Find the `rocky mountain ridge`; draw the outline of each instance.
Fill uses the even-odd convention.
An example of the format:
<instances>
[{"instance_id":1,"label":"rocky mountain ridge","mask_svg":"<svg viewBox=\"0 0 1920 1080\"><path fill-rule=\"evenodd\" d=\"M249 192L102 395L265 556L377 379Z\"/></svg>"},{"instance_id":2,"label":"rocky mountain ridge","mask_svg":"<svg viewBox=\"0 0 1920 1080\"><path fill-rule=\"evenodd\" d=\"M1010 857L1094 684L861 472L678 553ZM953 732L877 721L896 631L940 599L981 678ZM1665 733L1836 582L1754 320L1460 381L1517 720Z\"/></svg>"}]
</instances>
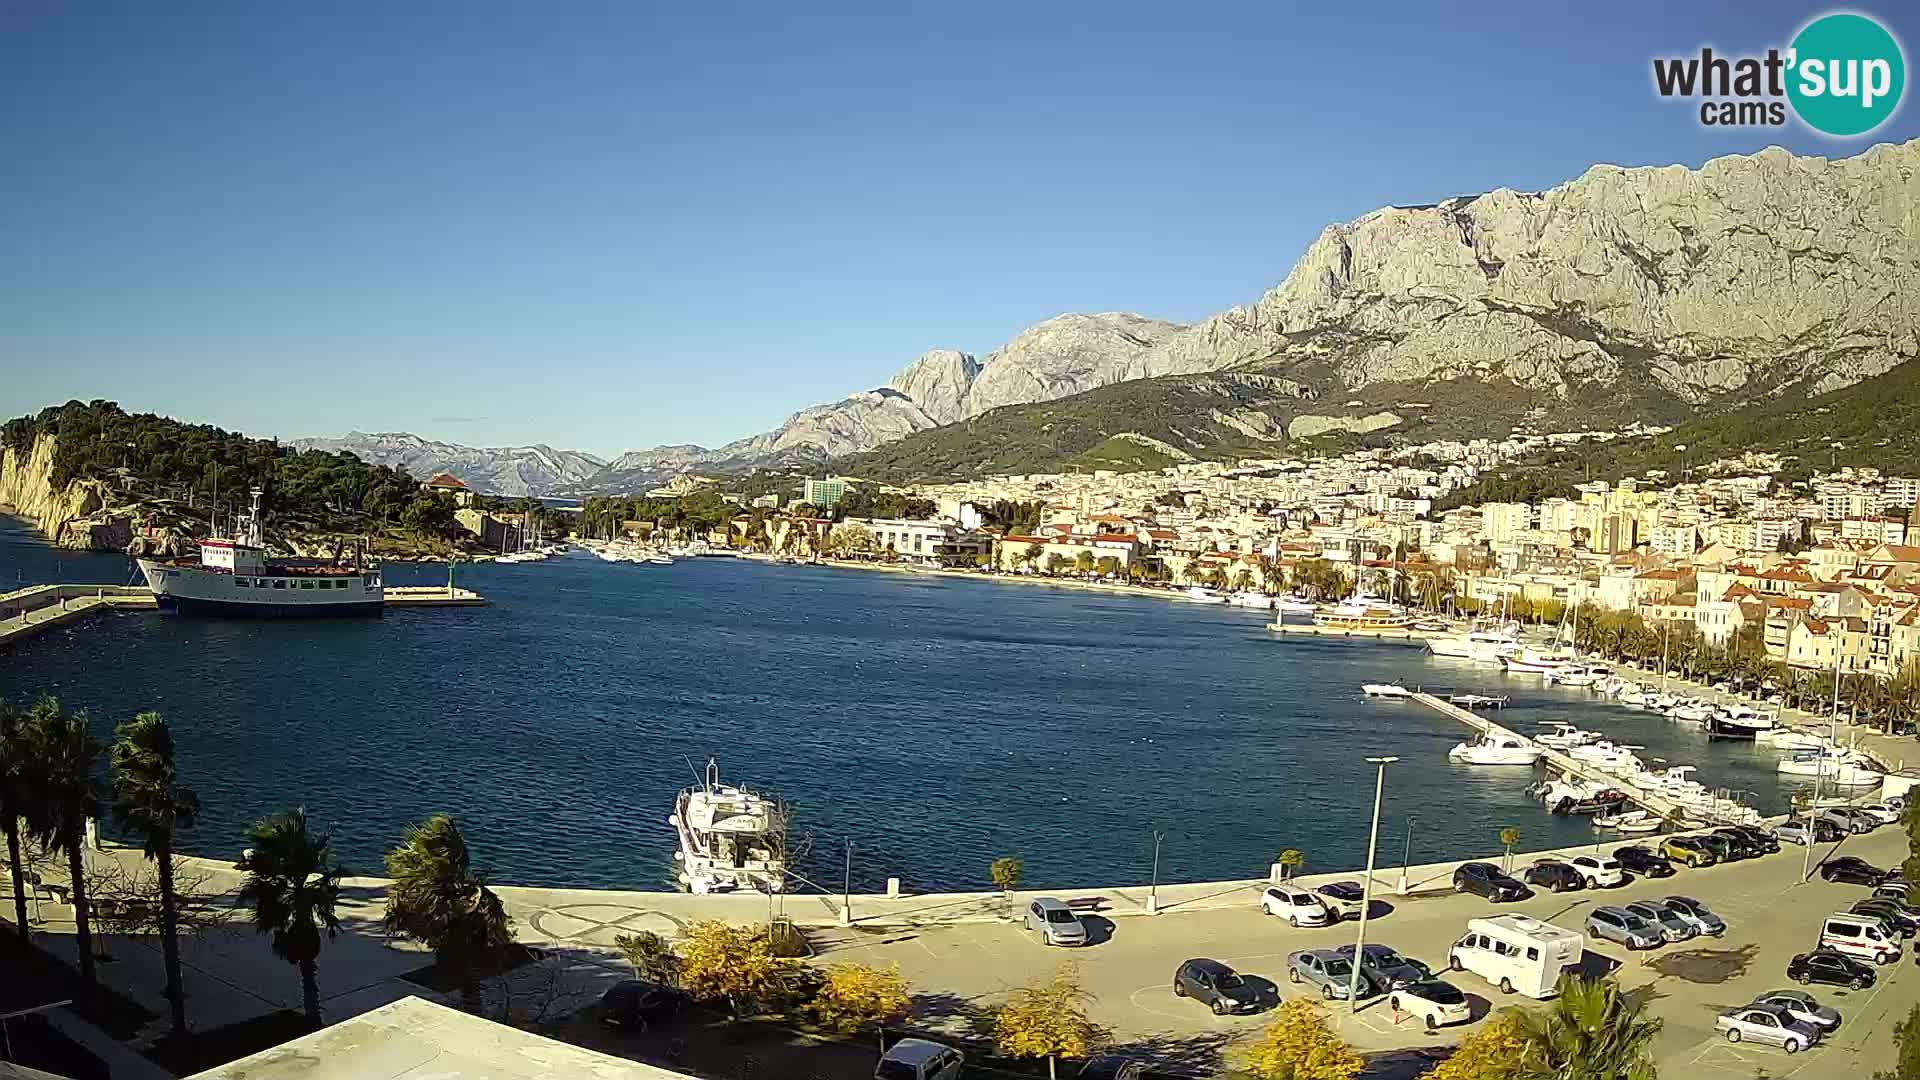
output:
<instances>
[{"instance_id":1,"label":"rocky mountain ridge","mask_svg":"<svg viewBox=\"0 0 1920 1080\"><path fill-rule=\"evenodd\" d=\"M478 448L428 439L406 432L365 433L354 431L340 438L304 438L288 440L296 448L351 453L365 462L404 469L413 476L424 480L439 472L450 472L480 492L510 496L544 495L581 482L604 470L606 460L580 451L560 450L541 444L523 447Z\"/></svg>"},{"instance_id":2,"label":"rocky mountain ridge","mask_svg":"<svg viewBox=\"0 0 1920 1080\"><path fill-rule=\"evenodd\" d=\"M1713 159L1699 168L1598 166L1545 192L1494 191L1422 206L1386 207L1325 229L1280 283L1257 300L1186 327L1127 313L1057 316L1028 329L982 359L949 349L923 353L884 386L795 412L778 428L712 449L680 445L627 453L569 490L630 490L682 471L730 472L770 466L808 466L901 443L941 447L937 454L904 447L887 461L953 463L960 440L982 441L974 466L996 459L981 433L990 429L1024 447L1017 459L1033 466L1052 444L1063 461L1110 437L1130 436L1205 455L1340 432L1412 436L1422 426L1499 435L1519 421L1556 428L1654 418L1663 422L1852 385L1920 354L1920 140L1832 160L1774 149ZM1153 393L1105 393L1115 385L1151 379ZM1076 438L1066 445L1048 433L1070 414ZM1008 408L1016 413L982 426L982 418ZM1093 394L1087 406L1050 407ZM1233 379L1180 383L1208 373Z\"/></svg>"}]
</instances>

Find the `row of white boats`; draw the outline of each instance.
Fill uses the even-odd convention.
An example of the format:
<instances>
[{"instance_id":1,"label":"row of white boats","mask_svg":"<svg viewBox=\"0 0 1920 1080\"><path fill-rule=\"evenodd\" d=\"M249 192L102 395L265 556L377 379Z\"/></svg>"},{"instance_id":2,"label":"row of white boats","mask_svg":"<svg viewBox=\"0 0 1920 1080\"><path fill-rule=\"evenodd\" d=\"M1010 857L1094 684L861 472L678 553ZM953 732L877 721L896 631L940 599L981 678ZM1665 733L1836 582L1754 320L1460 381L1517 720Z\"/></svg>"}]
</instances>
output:
<instances>
[{"instance_id":1,"label":"row of white boats","mask_svg":"<svg viewBox=\"0 0 1920 1080\"><path fill-rule=\"evenodd\" d=\"M579 542L587 551L603 561L671 565L676 558L701 557L712 553L711 547L704 541L667 546L639 543L628 538L609 541L583 540Z\"/></svg>"}]
</instances>

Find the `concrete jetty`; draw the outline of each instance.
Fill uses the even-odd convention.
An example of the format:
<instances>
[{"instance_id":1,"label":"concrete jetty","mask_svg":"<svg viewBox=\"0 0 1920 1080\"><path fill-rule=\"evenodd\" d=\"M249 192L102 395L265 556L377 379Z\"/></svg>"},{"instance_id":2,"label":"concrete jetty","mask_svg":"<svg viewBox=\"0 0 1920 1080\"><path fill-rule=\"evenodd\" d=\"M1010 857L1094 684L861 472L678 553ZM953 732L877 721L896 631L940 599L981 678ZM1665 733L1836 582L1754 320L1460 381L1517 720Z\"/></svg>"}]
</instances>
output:
<instances>
[{"instance_id":1,"label":"concrete jetty","mask_svg":"<svg viewBox=\"0 0 1920 1080\"><path fill-rule=\"evenodd\" d=\"M1543 747L1545 761L1553 768L1582 780L1611 787L1626 794L1630 801L1663 818L1677 811L1695 817L1699 816L1697 811L1691 811L1672 798L1641 788L1615 774L1600 769L1553 748ZM1453 704L1427 692L1416 692L1411 695L1412 699L1464 724L1482 735L1491 734L1510 736L1532 743L1532 737L1511 730L1489 718Z\"/></svg>"},{"instance_id":2,"label":"concrete jetty","mask_svg":"<svg viewBox=\"0 0 1920 1080\"><path fill-rule=\"evenodd\" d=\"M153 609L158 605L147 586L71 585L43 585L19 589L0 595L0 648L30 638L58 626L102 610Z\"/></svg>"},{"instance_id":3,"label":"concrete jetty","mask_svg":"<svg viewBox=\"0 0 1920 1080\"><path fill-rule=\"evenodd\" d=\"M0 594L0 647L5 647L98 612L118 610L155 610L159 606L147 585L128 586L61 584L33 586ZM384 589L387 608L452 607L475 607L489 603L483 595L468 589L443 586L398 586Z\"/></svg>"}]
</instances>

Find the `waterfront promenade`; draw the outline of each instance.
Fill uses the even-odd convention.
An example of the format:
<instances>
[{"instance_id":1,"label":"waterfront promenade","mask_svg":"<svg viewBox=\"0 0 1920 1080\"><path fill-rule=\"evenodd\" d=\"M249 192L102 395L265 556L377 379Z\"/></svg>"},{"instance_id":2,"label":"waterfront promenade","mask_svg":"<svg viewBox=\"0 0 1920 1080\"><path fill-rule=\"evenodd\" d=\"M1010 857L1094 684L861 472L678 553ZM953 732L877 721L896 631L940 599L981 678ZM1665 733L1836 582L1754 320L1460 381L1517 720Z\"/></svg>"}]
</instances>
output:
<instances>
[{"instance_id":1,"label":"waterfront promenade","mask_svg":"<svg viewBox=\"0 0 1920 1080\"><path fill-rule=\"evenodd\" d=\"M104 610L152 610L158 606L147 586L73 585L39 585L0 594L0 647L28 639L56 627Z\"/></svg>"},{"instance_id":2,"label":"waterfront promenade","mask_svg":"<svg viewBox=\"0 0 1920 1080\"><path fill-rule=\"evenodd\" d=\"M1212 1076L1231 1048L1260 1030L1262 1017L1219 1017L1170 995L1169 974L1187 956L1211 956L1259 980L1274 1000L1301 992L1282 978L1287 951L1351 942L1354 925L1297 931L1259 913L1259 880L1160 887L1157 917L1146 917L1147 886L1048 891L1075 906L1092 930L1093 946L1070 954L1044 947L1004 916L999 893L853 898L853 926L839 926L839 898L797 894L774 902L806 929L819 960L899 963L921 997L913 1027L959 1039L974 1036L983 1015L1015 987L1047 974L1069 954L1083 966L1095 1020L1112 1029L1116 1041L1193 1076ZM1655 1013L1668 1021L1657 1048L1663 1067L1674 1075L1746 1079L1760 1067L1776 1078L1815 1063L1809 1077L1877 1067L1890 1056L1889 1023L1920 997L1920 979L1901 965L1867 993L1819 991L1848 1016L1839 1038L1791 1062L1774 1050L1727 1046L1710 1032L1714 1010L1783 984L1786 959L1807 943L1819 915L1865 895L1858 887L1799 881L1803 853L1791 847L1781 854L1597 893L1545 894L1501 908L1450 890L1451 863L1408 868L1403 895L1400 866L1378 870L1368 937L1439 967L1469 918L1509 909L1577 928L1592 905L1682 892L1707 902L1732 925L1728 936L1631 955L1611 944L1590 942L1586 965L1653 992ZM521 888L499 887L521 941L550 949L553 958L494 981L488 999L527 1007L538 996L556 1017L589 1005L606 986L628 974L611 942L615 934L647 929L670 936L692 922L712 918L754 925L769 917L768 897ZM379 928L386 882L358 877L344 882L343 934L324 947L318 967L324 1016L334 1022L409 996L442 997L405 977L431 962L416 944L386 939ZM191 1014L197 1027L209 1028L299 1005L299 977L248 925L237 921L183 940ZM1365 1051L1382 1051L1452 1041L1471 1027L1430 1034L1374 1001L1355 1013L1333 1009L1341 1035ZM103 978L161 1015L159 955L152 940L107 936ZM1903 833L1887 828L1815 853L1824 859L1837 849L1886 866L1906 854ZM230 900L244 875L224 863L194 859L187 867L217 899ZM72 951L70 911L48 901L37 936L44 946ZM1513 1003L1469 974L1452 977L1473 998L1476 1025L1491 1008ZM645 1055L659 1044L593 1035L596 1048ZM138 850L110 847L89 859L137 862ZM1305 886L1361 875L1331 873L1304 876ZM1607 850L1629 841L1607 836L1596 846ZM1538 855L1515 856L1515 871ZM1015 909L1034 892L1014 895Z\"/></svg>"}]
</instances>

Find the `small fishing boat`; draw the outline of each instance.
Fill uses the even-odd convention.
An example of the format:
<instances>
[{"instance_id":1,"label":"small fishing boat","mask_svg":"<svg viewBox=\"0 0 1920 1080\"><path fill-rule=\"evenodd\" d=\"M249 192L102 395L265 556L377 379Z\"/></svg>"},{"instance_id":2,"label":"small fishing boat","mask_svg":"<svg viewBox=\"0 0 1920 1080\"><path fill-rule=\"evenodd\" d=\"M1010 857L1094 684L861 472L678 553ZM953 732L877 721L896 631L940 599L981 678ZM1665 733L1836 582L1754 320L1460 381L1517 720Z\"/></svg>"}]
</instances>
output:
<instances>
[{"instance_id":1,"label":"small fishing boat","mask_svg":"<svg viewBox=\"0 0 1920 1080\"><path fill-rule=\"evenodd\" d=\"M1450 703L1469 709L1478 708L1502 708L1510 701L1508 696L1492 696L1466 693L1449 695L1447 699Z\"/></svg>"},{"instance_id":2,"label":"small fishing boat","mask_svg":"<svg viewBox=\"0 0 1920 1080\"><path fill-rule=\"evenodd\" d=\"M1511 735L1490 733L1475 741L1459 743L1448 752L1449 760L1462 764L1496 766L1531 766L1543 756L1544 749L1524 739Z\"/></svg>"}]
</instances>

